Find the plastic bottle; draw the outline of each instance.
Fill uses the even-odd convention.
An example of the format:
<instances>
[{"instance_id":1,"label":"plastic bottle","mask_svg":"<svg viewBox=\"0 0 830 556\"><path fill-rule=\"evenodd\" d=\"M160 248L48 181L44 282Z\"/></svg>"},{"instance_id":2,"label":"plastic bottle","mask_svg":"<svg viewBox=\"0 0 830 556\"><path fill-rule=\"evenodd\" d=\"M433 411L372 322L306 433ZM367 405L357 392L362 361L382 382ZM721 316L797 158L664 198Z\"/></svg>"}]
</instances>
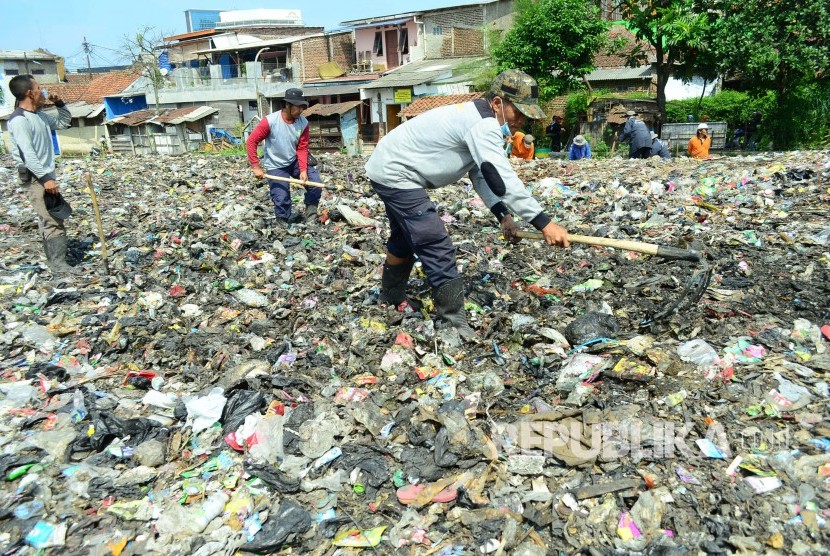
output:
<instances>
[{"instance_id":1,"label":"plastic bottle","mask_svg":"<svg viewBox=\"0 0 830 556\"><path fill-rule=\"evenodd\" d=\"M73 396L73 409L70 415L71 423L77 423L81 421L86 417L88 413L86 408L82 391L79 389L75 389Z\"/></svg>"},{"instance_id":2,"label":"plastic bottle","mask_svg":"<svg viewBox=\"0 0 830 556\"><path fill-rule=\"evenodd\" d=\"M218 491L210 496L200 507L193 512L189 529L195 533L201 533L206 529L209 523L223 512L225 506L229 500L229 496L223 491Z\"/></svg>"}]
</instances>

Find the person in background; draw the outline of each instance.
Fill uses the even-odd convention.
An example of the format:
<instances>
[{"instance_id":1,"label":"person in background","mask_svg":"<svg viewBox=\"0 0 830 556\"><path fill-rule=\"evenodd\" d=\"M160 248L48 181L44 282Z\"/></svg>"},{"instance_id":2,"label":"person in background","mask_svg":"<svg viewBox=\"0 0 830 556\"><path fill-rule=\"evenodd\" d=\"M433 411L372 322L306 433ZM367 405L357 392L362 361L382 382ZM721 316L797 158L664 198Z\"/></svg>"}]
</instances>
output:
<instances>
[{"instance_id":1,"label":"person in background","mask_svg":"<svg viewBox=\"0 0 830 556\"><path fill-rule=\"evenodd\" d=\"M535 139L533 135L516 132L513 136L513 145L510 155L514 157L527 160L531 160L534 158L535 150L534 141Z\"/></svg>"},{"instance_id":2,"label":"person in background","mask_svg":"<svg viewBox=\"0 0 830 556\"><path fill-rule=\"evenodd\" d=\"M589 143L581 134L574 137L573 142L569 150L569 154L568 156L569 160L590 159L591 157L591 148Z\"/></svg>"},{"instance_id":3,"label":"person in background","mask_svg":"<svg viewBox=\"0 0 830 556\"><path fill-rule=\"evenodd\" d=\"M651 147L651 141L650 132L644 121L638 118L636 111L628 111L626 114L628 118L619 139L621 143L625 142L629 142L629 158L645 159L650 157Z\"/></svg>"},{"instance_id":4,"label":"person in background","mask_svg":"<svg viewBox=\"0 0 830 556\"><path fill-rule=\"evenodd\" d=\"M74 274L78 271L66 262L67 245L68 241L64 221L71 213L71 209L60 194L56 173L55 153L52 138L52 130L69 128L71 120L71 113L61 98L54 94L49 95L31 75L18 75L9 80L9 90L16 100L16 108L9 118L8 127L11 138L11 155L17 167L19 183L28 188L27 195L38 218L39 229L49 268L53 274ZM57 107L57 115L44 110L48 99Z\"/></svg>"},{"instance_id":5,"label":"person in background","mask_svg":"<svg viewBox=\"0 0 830 556\"><path fill-rule=\"evenodd\" d=\"M504 155L502 138L513 135L529 119L540 119L546 117L538 104L538 84L529 75L517 70L506 70L497 76L485 97L468 102L436 108L398 126L380 141L365 166L372 187L384 204L390 225L390 234L386 244L386 258L381 279L381 301L400 309L407 302L406 286L417 255L433 291L433 298L437 312L436 327L454 327L465 341L476 339L476 333L468 324L465 308L465 284L457 268L456 249L428 192L453 184L468 174L476 192L500 224L505 238L513 242L518 228L512 217L513 212L542 232L547 245L569 246L567 230L554 223L541 205L529 192Z\"/></svg>"},{"instance_id":6,"label":"person in background","mask_svg":"<svg viewBox=\"0 0 830 556\"><path fill-rule=\"evenodd\" d=\"M309 125L302 113L309 105L300 89L292 88L286 91L282 110L269 115L261 120L249 137L246 143L248 159L256 179L262 179L266 174L308 181L321 182L320 176L315 166L309 166ZM298 214L291 214L292 205L289 182L278 180L269 180L270 196L274 205L274 211L278 224L286 225L300 221L303 217ZM306 186L304 219L307 225L315 220L322 191L319 187ZM257 146L264 141L262 165L257 154Z\"/></svg>"},{"instance_id":7,"label":"person in background","mask_svg":"<svg viewBox=\"0 0 830 556\"><path fill-rule=\"evenodd\" d=\"M699 159L705 159L709 158L709 152L711 145L711 137L708 136L708 126L705 122L698 125L696 135L689 140L688 147L688 151L691 157Z\"/></svg>"},{"instance_id":8,"label":"person in background","mask_svg":"<svg viewBox=\"0 0 830 556\"><path fill-rule=\"evenodd\" d=\"M552 117L552 122L546 127L546 134L550 139L550 146L551 152L560 152L562 147L562 136L563 128L561 124L561 117L557 115Z\"/></svg>"},{"instance_id":9,"label":"person in background","mask_svg":"<svg viewBox=\"0 0 830 556\"><path fill-rule=\"evenodd\" d=\"M667 147L659 138L658 134L654 132L651 132L652 143L651 152L651 156L659 156L663 159L671 159L671 154Z\"/></svg>"}]
</instances>

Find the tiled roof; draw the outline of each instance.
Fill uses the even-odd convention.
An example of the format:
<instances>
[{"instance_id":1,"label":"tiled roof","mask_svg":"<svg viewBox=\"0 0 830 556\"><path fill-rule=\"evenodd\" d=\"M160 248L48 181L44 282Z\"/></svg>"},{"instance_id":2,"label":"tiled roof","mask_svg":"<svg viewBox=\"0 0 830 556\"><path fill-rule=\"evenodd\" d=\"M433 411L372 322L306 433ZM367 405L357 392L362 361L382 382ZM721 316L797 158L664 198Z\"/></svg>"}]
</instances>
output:
<instances>
[{"instance_id":1,"label":"tiled roof","mask_svg":"<svg viewBox=\"0 0 830 556\"><path fill-rule=\"evenodd\" d=\"M654 48L650 44L638 40L635 35L622 25L613 25L609 32L609 37L612 42L618 39L623 39L626 45L621 48L622 52L611 51L610 47L596 55L594 61L597 68L617 68L626 66L626 57L623 53L630 53L637 47L645 53L649 62L652 62L655 58Z\"/></svg>"},{"instance_id":2,"label":"tiled roof","mask_svg":"<svg viewBox=\"0 0 830 556\"><path fill-rule=\"evenodd\" d=\"M113 72L94 75L91 79L87 76L82 77L71 75L69 82L47 85L48 90L57 94L66 102L74 102L81 101L91 104L102 103L104 97L119 94L137 79L141 75L131 72Z\"/></svg>"},{"instance_id":3,"label":"tiled roof","mask_svg":"<svg viewBox=\"0 0 830 556\"><path fill-rule=\"evenodd\" d=\"M141 124L151 119L156 115L153 109L145 109L129 113L113 119L113 122L129 126L133 126Z\"/></svg>"},{"instance_id":4,"label":"tiled roof","mask_svg":"<svg viewBox=\"0 0 830 556\"><path fill-rule=\"evenodd\" d=\"M468 94L444 95L440 95L423 97L416 100L411 104L403 109L399 115L402 117L411 117L419 115L429 110L442 106L466 102L473 100L480 97L482 93L466 93Z\"/></svg>"}]
</instances>

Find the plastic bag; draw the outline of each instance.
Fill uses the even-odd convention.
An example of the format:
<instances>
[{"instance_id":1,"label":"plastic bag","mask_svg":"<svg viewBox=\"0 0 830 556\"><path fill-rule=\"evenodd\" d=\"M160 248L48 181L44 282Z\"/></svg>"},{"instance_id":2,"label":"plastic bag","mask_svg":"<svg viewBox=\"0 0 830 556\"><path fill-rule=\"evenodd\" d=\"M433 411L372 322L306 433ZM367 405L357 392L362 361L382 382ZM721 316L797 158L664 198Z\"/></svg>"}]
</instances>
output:
<instances>
[{"instance_id":1,"label":"plastic bag","mask_svg":"<svg viewBox=\"0 0 830 556\"><path fill-rule=\"evenodd\" d=\"M301 505L292 499L285 499L275 511L271 513L268 519L253 541L242 545L239 550L244 552L263 553L276 552L286 543L290 543L298 538L311 527L312 521L310 514L303 509Z\"/></svg>"},{"instance_id":2,"label":"plastic bag","mask_svg":"<svg viewBox=\"0 0 830 556\"><path fill-rule=\"evenodd\" d=\"M681 359L686 362L692 363L698 366L706 366L714 364L717 358L717 351L705 341L701 339L695 339L679 345L677 348L677 353Z\"/></svg>"}]
</instances>

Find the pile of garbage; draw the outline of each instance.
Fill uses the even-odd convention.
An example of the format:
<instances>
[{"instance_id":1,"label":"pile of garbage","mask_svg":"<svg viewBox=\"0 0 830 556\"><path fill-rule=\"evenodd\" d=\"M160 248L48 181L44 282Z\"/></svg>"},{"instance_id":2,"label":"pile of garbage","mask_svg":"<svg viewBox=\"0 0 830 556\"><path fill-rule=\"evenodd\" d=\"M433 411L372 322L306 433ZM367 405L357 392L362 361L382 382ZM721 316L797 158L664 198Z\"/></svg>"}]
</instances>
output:
<instances>
[{"instance_id":1,"label":"pile of garbage","mask_svg":"<svg viewBox=\"0 0 830 556\"><path fill-rule=\"evenodd\" d=\"M50 276L40 251L36 222L8 157L0 160L0 183L7 192L0 224L0 315L0 475L0 547L4 554L232 554L236 553L353 554L360 550L442 556L469 554L814 554L826 551L830 513L830 224L830 152L798 152L709 160L606 160L514 162L519 175L557 221L574 233L691 248L705 254L702 263L667 262L634 252L581 245L562 250L531 241L509 245L467 179L432 195L458 249L458 263L467 285L466 309L479 341L464 344L454 331L434 328L429 286L417 264L408 291L425 304L422 312L402 311L377 303L388 220L368 185L360 158L321 154L321 176L328 183L317 222L276 227L266 187L253 179L243 157L113 157L61 161L61 189L75 211L68 225L72 256L84 275L71 281ZM688 277L703 264L713 273L701 300L656 320L654 316L683 297ZM85 176L97 191L106 237L101 245ZM295 206L302 208L302 188L295 189Z\"/></svg>"}]
</instances>

